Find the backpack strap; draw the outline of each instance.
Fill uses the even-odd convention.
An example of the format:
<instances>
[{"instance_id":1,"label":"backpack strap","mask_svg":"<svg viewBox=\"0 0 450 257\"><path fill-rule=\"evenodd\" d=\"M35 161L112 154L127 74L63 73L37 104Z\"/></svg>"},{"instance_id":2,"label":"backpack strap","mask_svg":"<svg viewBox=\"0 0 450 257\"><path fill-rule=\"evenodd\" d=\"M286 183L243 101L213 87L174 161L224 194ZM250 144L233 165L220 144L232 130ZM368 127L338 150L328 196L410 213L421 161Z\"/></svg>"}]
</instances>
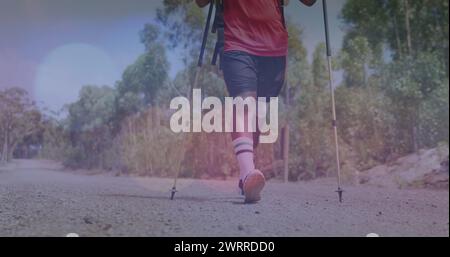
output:
<instances>
[{"instance_id":1,"label":"backpack strap","mask_svg":"<svg viewBox=\"0 0 450 257\"><path fill-rule=\"evenodd\" d=\"M224 34L224 19L223 15L224 13L224 9L223 2L226 0L211 0L211 5L215 5L215 14L211 32L217 34L217 40L215 46L211 64L216 65L218 58L222 56L225 41ZM287 29L285 18L284 7L285 0L278 0L278 3L281 15L282 23L284 28Z\"/></svg>"}]
</instances>

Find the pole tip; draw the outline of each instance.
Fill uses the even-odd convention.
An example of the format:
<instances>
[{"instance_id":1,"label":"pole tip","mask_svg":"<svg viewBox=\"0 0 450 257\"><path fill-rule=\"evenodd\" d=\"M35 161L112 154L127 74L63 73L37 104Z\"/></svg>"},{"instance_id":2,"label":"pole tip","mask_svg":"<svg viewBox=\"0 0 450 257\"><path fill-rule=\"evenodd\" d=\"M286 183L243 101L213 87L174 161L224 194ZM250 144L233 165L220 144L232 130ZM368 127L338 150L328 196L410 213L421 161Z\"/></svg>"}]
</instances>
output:
<instances>
[{"instance_id":1,"label":"pole tip","mask_svg":"<svg viewBox=\"0 0 450 257\"><path fill-rule=\"evenodd\" d=\"M169 199L173 200L176 192L177 192L176 187L173 187L171 190L171 198Z\"/></svg>"},{"instance_id":2,"label":"pole tip","mask_svg":"<svg viewBox=\"0 0 450 257\"><path fill-rule=\"evenodd\" d=\"M339 187L337 191L336 191L338 194L339 198L339 202L342 203L343 199L343 193L344 191Z\"/></svg>"}]
</instances>

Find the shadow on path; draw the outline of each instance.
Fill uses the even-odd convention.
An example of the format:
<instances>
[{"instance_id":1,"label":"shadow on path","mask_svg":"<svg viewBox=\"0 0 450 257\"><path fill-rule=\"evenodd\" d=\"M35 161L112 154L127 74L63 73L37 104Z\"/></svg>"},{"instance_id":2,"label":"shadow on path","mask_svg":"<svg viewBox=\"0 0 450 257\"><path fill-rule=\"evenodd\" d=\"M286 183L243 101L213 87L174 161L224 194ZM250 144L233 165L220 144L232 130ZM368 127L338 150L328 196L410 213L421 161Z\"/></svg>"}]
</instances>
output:
<instances>
[{"instance_id":1,"label":"shadow on path","mask_svg":"<svg viewBox=\"0 0 450 257\"><path fill-rule=\"evenodd\" d=\"M234 204L244 204L243 199L243 197L203 197L183 196L175 197L175 199L174 200L170 200L170 196L169 195L165 196L152 196L148 195L126 194L101 194L98 196L107 197L130 198L140 199L163 200L168 201L172 201L176 202L177 201L200 202L218 202L222 203L226 202Z\"/></svg>"}]
</instances>

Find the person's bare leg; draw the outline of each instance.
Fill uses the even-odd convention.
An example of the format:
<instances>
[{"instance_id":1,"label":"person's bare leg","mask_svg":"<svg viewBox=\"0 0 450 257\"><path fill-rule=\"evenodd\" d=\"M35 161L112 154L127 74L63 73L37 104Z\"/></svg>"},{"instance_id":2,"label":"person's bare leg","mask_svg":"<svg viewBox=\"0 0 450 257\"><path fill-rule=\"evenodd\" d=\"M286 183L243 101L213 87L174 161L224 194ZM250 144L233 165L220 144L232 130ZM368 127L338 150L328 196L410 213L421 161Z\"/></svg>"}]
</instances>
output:
<instances>
[{"instance_id":1,"label":"person's bare leg","mask_svg":"<svg viewBox=\"0 0 450 257\"><path fill-rule=\"evenodd\" d=\"M244 111L243 117L239 117L235 108L233 117L234 122L232 135L234 150L238 161L240 172L240 180L239 185L245 197L246 202L256 202L260 200L260 193L265 184L265 179L262 173L255 169L254 158L254 148L255 144L254 139L255 134L259 136L258 133L253 132L257 128L251 128L248 126L249 120L254 119L256 120L256 108L253 113L250 113L247 107ZM249 92L240 95L244 100L249 97L254 98L256 104L256 92ZM237 126L238 122L244 122L244 132L237 132Z\"/></svg>"},{"instance_id":2,"label":"person's bare leg","mask_svg":"<svg viewBox=\"0 0 450 257\"><path fill-rule=\"evenodd\" d=\"M244 117L237 117L236 107L234 107L233 112L233 131L231 135L233 141L234 151L236 155L238 161L240 173L240 180L243 182L245 178L249 173L255 169L254 160L253 133L249 130L247 126L244 132L238 132L237 127L237 122L244 122L245 125L250 117L247 109L244 110ZM248 92L240 95L244 100L248 97L256 98L256 92Z\"/></svg>"}]
</instances>

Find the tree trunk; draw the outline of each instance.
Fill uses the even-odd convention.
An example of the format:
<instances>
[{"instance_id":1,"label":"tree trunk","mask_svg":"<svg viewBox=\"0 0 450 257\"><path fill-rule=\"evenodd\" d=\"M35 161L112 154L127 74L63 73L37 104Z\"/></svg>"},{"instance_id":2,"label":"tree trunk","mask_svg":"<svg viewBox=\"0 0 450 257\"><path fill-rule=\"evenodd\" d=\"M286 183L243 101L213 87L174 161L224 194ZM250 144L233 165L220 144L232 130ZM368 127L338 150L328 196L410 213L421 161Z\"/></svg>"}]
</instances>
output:
<instances>
[{"instance_id":1,"label":"tree trunk","mask_svg":"<svg viewBox=\"0 0 450 257\"><path fill-rule=\"evenodd\" d=\"M412 132L413 147L414 153L418 153L419 149L417 137L417 129L416 125L413 125Z\"/></svg>"},{"instance_id":2,"label":"tree trunk","mask_svg":"<svg viewBox=\"0 0 450 257\"><path fill-rule=\"evenodd\" d=\"M2 152L1 161L3 162L7 162L8 152L8 130L6 129L4 138L4 142Z\"/></svg>"},{"instance_id":3,"label":"tree trunk","mask_svg":"<svg viewBox=\"0 0 450 257\"><path fill-rule=\"evenodd\" d=\"M284 179L284 183L287 183L289 180L289 137L289 124L286 124L284 131L284 135L283 140L284 138L283 147L283 158L284 164L283 162Z\"/></svg>"},{"instance_id":4,"label":"tree trunk","mask_svg":"<svg viewBox=\"0 0 450 257\"><path fill-rule=\"evenodd\" d=\"M289 139L290 134L289 125L290 105L290 94L289 85L290 84L286 83L286 119L285 132L283 146L283 157L284 165L283 169L284 173L284 183L287 183L289 180L289 151L290 143L289 145L290 137Z\"/></svg>"},{"instance_id":5,"label":"tree trunk","mask_svg":"<svg viewBox=\"0 0 450 257\"><path fill-rule=\"evenodd\" d=\"M420 110L419 107L416 107L412 113L412 125L411 130L412 144L414 153L418 153L419 149L418 136L417 126L418 122L418 115Z\"/></svg>"},{"instance_id":6,"label":"tree trunk","mask_svg":"<svg viewBox=\"0 0 450 257\"><path fill-rule=\"evenodd\" d=\"M144 116L146 119L146 124L144 127L144 141L146 145L151 145L151 141L149 135L149 131L152 130L153 130L153 124L155 124L153 119L154 119L153 115L153 111L152 109L151 113ZM150 172L150 162L149 151L147 151L144 153L145 161L145 170L146 172ZM149 116L151 115L152 117Z\"/></svg>"},{"instance_id":7,"label":"tree trunk","mask_svg":"<svg viewBox=\"0 0 450 257\"><path fill-rule=\"evenodd\" d=\"M408 0L403 0L404 7L405 11L405 23L406 35L407 43L408 55L411 55L412 53L412 45L411 34L410 21L410 17L411 15Z\"/></svg>"},{"instance_id":8,"label":"tree trunk","mask_svg":"<svg viewBox=\"0 0 450 257\"><path fill-rule=\"evenodd\" d=\"M395 14L394 15L393 21L394 23L394 29L396 41L398 54L400 59L403 57L403 53L401 43L400 36L398 28L397 18Z\"/></svg>"},{"instance_id":9,"label":"tree trunk","mask_svg":"<svg viewBox=\"0 0 450 257\"><path fill-rule=\"evenodd\" d=\"M130 117L128 122L131 140L131 149L130 149L133 154L132 155L131 161L133 162L135 171L138 172L139 172L140 168L138 159L137 148L136 131L134 122L135 118L136 117L132 117L131 119Z\"/></svg>"},{"instance_id":10,"label":"tree trunk","mask_svg":"<svg viewBox=\"0 0 450 257\"><path fill-rule=\"evenodd\" d=\"M368 84L368 66L367 68L368 64L365 62L364 61L363 68L363 79L364 87L367 88Z\"/></svg>"},{"instance_id":11,"label":"tree trunk","mask_svg":"<svg viewBox=\"0 0 450 257\"><path fill-rule=\"evenodd\" d=\"M9 151L7 155L7 160L8 162L12 160L13 159L13 155L14 151L18 144L17 140L16 142L13 143L8 146L8 149Z\"/></svg>"}]
</instances>

